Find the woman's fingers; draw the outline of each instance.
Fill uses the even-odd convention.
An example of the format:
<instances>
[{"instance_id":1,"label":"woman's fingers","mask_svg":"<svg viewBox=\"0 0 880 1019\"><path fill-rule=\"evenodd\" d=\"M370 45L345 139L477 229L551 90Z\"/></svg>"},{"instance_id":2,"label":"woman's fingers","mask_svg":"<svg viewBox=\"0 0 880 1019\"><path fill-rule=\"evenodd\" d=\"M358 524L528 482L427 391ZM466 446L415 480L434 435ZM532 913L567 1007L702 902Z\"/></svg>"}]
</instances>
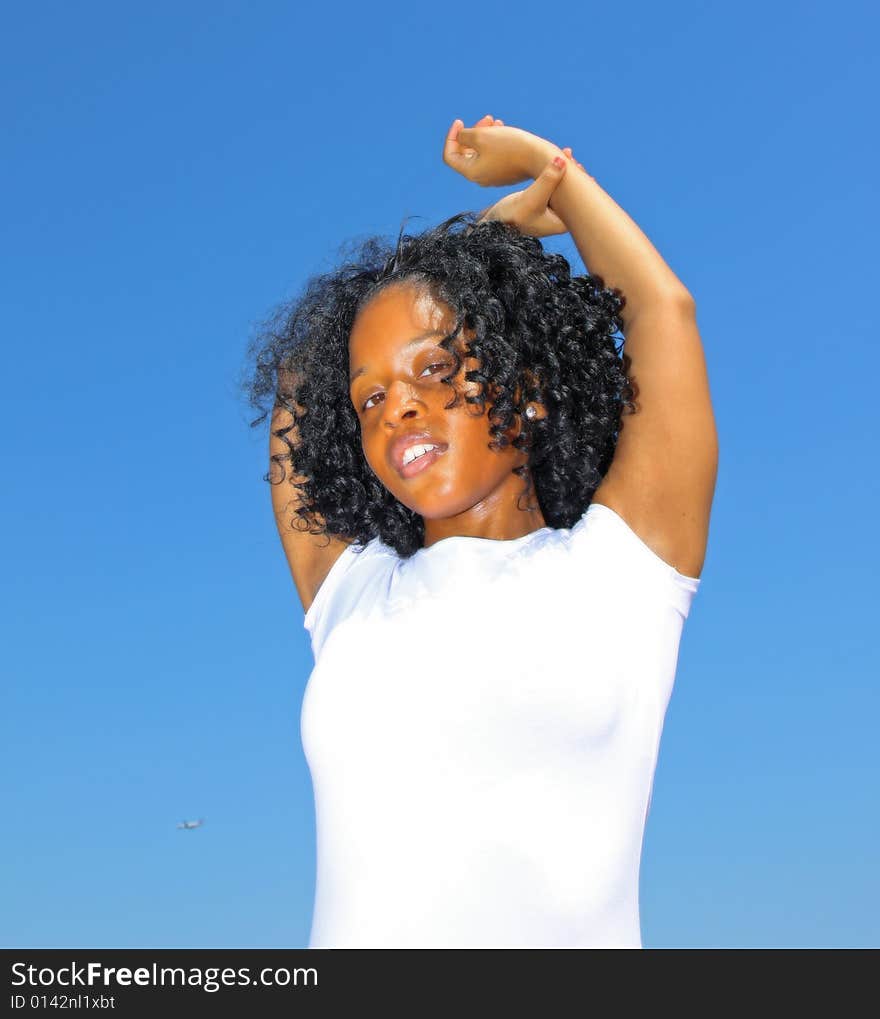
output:
<instances>
[{"instance_id":1,"label":"woman's fingers","mask_svg":"<svg viewBox=\"0 0 880 1019\"><path fill-rule=\"evenodd\" d=\"M463 127L457 132L458 144L467 148L471 148L476 143L477 139L474 135L474 131L479 131L480 127L467 128Z\"/></svg>"},{"instance_id":2,"label":"woman's fingers","mask_svg":"<svg viewBox=\"0 0 880 1019\"><path fill-rule=\"evenodd\" d=\"M470 161L476 156L477 152L474 148L458 140L458 132L456 132L456 139L458 146L458 151L464 160ZM491 114L486 114L476 122L471 129L466 128L462 121L458 131L466 131L491 126L494 120Z\"/></svg>"},{"instance_id":3,"label":"woman's fingers","mask_svg":"<svg viewBox=\"0 0 880 1019\"><path fill-rule=\"evenodd\" d=\"M444 141L443 160L454 169L461 173L467 159L465 151L458 141L459 134L464 127L462 119L456 118L453 122Z\"/></svg>"},{"instance_id":4,"label":"woman's fingers","mask_svg":"<svg viewBox=\"0 0 880 1019\"><path fill-rule=\"evenodd\" d=\"M566 172L565 162L561 160L562 165L558 166L554 159L547 164L544 169L529 187L524 190L523 195L524 201L528 203L529 207L537 211L547 208L550 198Z\"/></svg>"},{"instance_id":5,"label":"woman's fingers","mask_svg":"<svg viewBox=\"0 0 880 1019\"><path fill-rule=\"evenodd\" d=\"M586 173L585 167L578 161L573 157L573 153L571 147L564 147L562 151L564 152L568 159L576 165L580 169Z\"/></svg>"},{"instance_id":6,"label":"woman's fingers","mask_svg":"<svg viewBox=\"0 0 880 1019\"><path fill-rule=\"evenodd\" d=\"M464 127L464 122L459 118L455 118L447 133L446 140L448 142L453 141L457 141L457 137L460 130Z\"/></svg>"}]
</instances>

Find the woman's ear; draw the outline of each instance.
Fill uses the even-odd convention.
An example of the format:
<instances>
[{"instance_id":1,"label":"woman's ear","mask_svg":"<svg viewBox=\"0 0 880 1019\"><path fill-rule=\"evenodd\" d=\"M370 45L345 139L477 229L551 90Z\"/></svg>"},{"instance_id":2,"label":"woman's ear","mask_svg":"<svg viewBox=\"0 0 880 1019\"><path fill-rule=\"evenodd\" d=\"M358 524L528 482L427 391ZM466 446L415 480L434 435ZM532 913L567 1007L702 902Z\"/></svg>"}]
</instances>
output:
<instances>
[{"instance_id":1,"label":"woman's ear","mask_svg":"<svg viewBox=\"0 0 880 1019\"><path fill-rule=\"evenodd\" d=\"M529 400L520 412L514 412L514 420L505 433L510 442L522 433L524 421L532 422L546 418L547 414L546 409L540 398ZM532 392L536 389L541 393L541 387L536 375L528 369L524 372L524 382L527 392ZM495 383L489 382L487 386L487 403L493 403L498 390ZM521 383L516 385L514 392L514 403L516 407L522 399L524 394L524 385Z\"/></svg>"},{"instance_id":2,"label":"woman's ear","mask_svg":"<svg viewBox=\"0 0 880 1019\"><path fill-rule=\"evenodd\" d=\"M546 409L540 396L528 401L523 408L523 415L530 421L542 420L547 417ZM543 391L540 379L532 369L525 369L523 373L524 383L529 393L537 391L540 395ZM518 386L516 392L516 402L520 401L524 395L522 387Z\"/></svg>"},{"instance_id":3,"label":"woman's ear","mask_svg":"<svg viewBox=\"0 0 880 1019\"><path fill-rule=\"evenodd\" d=\"M510 441L519 436L523 431L524 421L532 422L546 418L547 414L544 405L536 401L530 401L526 405L521 414L514 413L514 422L510 427L506 433Z\"/></svg>"}]
</instances>

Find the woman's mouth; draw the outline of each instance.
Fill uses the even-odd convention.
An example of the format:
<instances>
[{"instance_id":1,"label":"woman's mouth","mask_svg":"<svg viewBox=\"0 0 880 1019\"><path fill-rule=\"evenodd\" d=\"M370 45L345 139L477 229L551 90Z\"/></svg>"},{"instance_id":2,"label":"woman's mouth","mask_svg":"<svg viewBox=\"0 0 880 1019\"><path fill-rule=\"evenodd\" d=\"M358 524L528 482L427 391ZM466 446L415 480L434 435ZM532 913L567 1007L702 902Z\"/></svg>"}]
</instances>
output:
<instances>
[{"instance_id":1,"label":"woman's mouth","mask_svg":"<svg viewBox=\"0 0 880 1019\"><path fill-rule=\"evenodd\" d=\"M400 471L401 476L406 479L415 476L428 468L445 453L448 447L444 445L427 450L407 463L403 465Z\"/></svg>"}]
</instances>

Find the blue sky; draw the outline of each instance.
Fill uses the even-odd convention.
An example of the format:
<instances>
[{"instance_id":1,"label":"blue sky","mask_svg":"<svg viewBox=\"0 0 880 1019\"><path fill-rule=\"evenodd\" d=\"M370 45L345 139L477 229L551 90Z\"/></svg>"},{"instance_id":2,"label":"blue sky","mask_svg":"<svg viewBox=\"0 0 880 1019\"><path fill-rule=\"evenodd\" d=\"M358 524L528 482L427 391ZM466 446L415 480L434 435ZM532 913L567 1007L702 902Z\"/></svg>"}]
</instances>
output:
<instances>
[{"instance_id":1,"label":"blue sky","mask_svg":"<svg viewBox=\"0 0 880 1019\"><path fill-rule=\"evenodd\" d=\"M0 40L3 117L3 314L4 607L2 740L4 905L0 941L6 947L304 947L308 938L314 886L314 811L298 718L312 653L269 507L265 429L256 432L234 386L252 328L314 272L330 269L344 240L427 225L463 209L480 209L509 189L479 189L441 163L442 140L451 121L490 114L567 146L638 223L696 298L719 431L720 469L703 581L685 629L645 838L641 878L642 934L646 947L880 946L878 855L877 416L873 386L880 364L872 304L877 272L876 9L866 3L635 3L508 6L503 14L462 3L341 8L285 3L52 4L8 7ZM569 238L545 241L583 268ZM202 815L203 829L178 832L177 821Z\"/></svg>"}]
</instances>

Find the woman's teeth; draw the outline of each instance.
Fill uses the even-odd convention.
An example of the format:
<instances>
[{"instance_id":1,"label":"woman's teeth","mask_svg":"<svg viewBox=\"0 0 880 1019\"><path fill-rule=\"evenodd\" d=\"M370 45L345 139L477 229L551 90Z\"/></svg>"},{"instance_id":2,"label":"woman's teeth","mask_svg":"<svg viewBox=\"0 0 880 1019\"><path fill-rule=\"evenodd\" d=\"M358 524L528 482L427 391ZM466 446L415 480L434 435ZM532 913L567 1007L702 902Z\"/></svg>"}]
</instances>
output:
<instances>
[{"instance_id":1,"label":"woman's teeth","mask_svg":"<svg viewBox=\"0 0 880 1019\"><path fill-rule=\"evenodd\" d=\"M405 451L402 463L405 467L414 460L421 456L426 452L433 449L438 448L436 445L430 444L411 447Z\"/></svg>"}]
</instances>

